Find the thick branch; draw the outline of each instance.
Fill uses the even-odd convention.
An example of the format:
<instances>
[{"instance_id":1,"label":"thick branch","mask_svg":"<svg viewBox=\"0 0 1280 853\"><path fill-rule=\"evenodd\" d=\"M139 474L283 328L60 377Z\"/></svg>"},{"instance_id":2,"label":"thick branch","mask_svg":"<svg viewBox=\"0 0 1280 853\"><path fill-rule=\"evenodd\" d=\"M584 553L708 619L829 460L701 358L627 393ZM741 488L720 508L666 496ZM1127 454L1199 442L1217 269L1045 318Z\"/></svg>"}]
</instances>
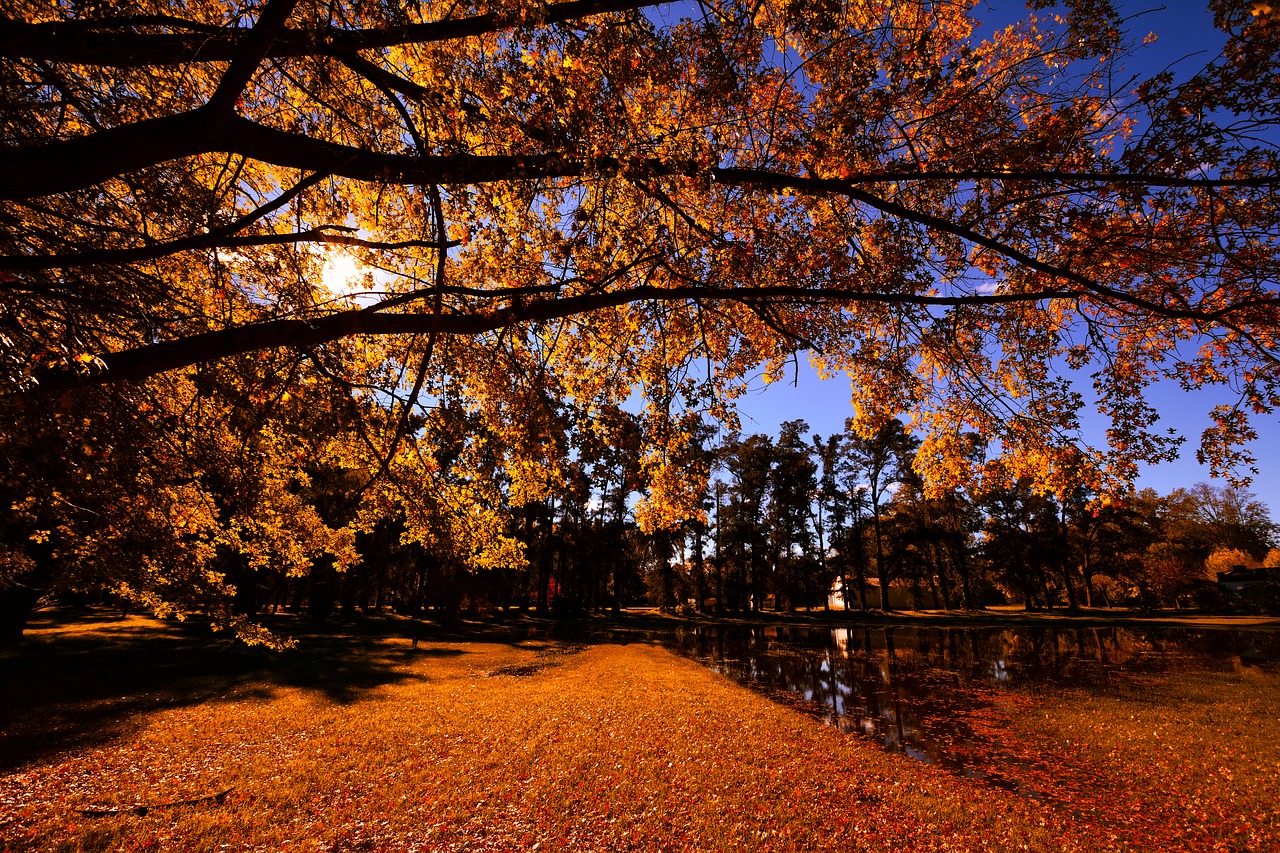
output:
<instances>
[{"instance_id":1,"label":"thick branch","mask_svg":"<svg viewBox=\"0 0 1280 853\"><path fill-rule=\"evenodd\" d=\"M180 158L216 152L236 154L278 166L299 168L363 181L415 184L466 184L526 178L576 176L588 171L588 161L556 154L529 156L491 155L442 155L421 156L380 153L269 128L239 117L223 118L203 108L187 113L126 125L82 137L8 151L0 160L0 199L17 200L83 189L132 171Z\"/></svg>"},{"instance_id":2,"label":"thick branch","mask_svg":"<svg viewBox=\"0 0 1280 853\"><path fill-rule=\"evenodd\" d=\"M238 236L223 236L217 233L200 235L151 245L120 249L104 249L46 255L0 256L0 271L61 269L103 264L116 265L152 260L190 250L233 249L299 243L317 243L385 251L393 251L414 248L438 250L442 244L427 240L411 240L392 242L372 241L333 231L354 231L346 226L321 226L300 232ZM459 240L445 242L445 249L462 244Z\"/></svg>"},{"instance_id":3,"label":"thick branch","mask_svg":"<svg viewBox=\"0 0 1280 853\"><path fill-rule=\"evenodd\" d=\"M98 370L56 372L43 377L37 390L54 391L80 386L142 379L165 372L254 351L285 347L302 350L353 336L413 334L476 335L524 323L557 319L636 302L652 301L723 300L751 303L799 301L817 301L836 305L860 302L940 306L984 305L1078 297L1078 292L1058 290L1031 293L977 294L952 297L814 289L796 286L732 289L697 286L666 288L647 286L533 302L514 300L509 307L464 314L382 313L365 309L353 309L309 320L283 319L214 331L113 353L100 354Z\"/></svg>"},{"instance_id":4,"label":"thick branch","mask_svg":"<svg viewBox=\"0 0 1280 853\"><path fill-rule=\"evenodd\" d=\"M217 116L203 109L120 126L88 135L41 145L7 150L0 157L0 200L17 200L82 189L121 175L161 163L219 149L218 145L210 145Z\"/></svg>"},{"instance_id":5,"label":"thick branch","mask_svg":"<svg viewBox=\"0 0 1280 853\"><path fill-rule=\"evenodd\" d=\"M233 60L241 52L253 29L244 27L224 27L214 34L192 32L142 33L122 29L131 23L128 18L119 22L117 30L86 29L75 22L30 23L9 18L0 18L0 56L118 67L133 67ZM621 12L663 5L669 0L575 0L552 4L523 18L509 13L487 13L464 18L371 29L353 30L328 27L311 30L283 28L264 55L271 58L311 55L326 55L406 44L440 42L488 34L525 23L536 24L560 23L600 14ZM137 20L138 25L155 25L150 16Z\"/></svg>"},{"instance_id":6,"label":"thick branch","mask_svg":"<svg viewBox=\"0 0 1280 853\"><path fill-rule=\"evenodd\" d=\"M230 111L280 34L298 0L270 0L253 28L243 40L243 45L229 65L207 105L213 111Z\"/></svg>"},{"instance_id":7,"label":"thick branch","mask_svg":"<svg viewBox=\"0 0 1280 853\"><path fill-rule=\"evenodd\" d=\"M269 128L237 116L227 118L203 109L32 148L19 149L0 161L0 199L18 199L83 188L122 173L167 160L217 151L231 153L274 165L341 176L360 181L439 185L473 184L505 180L581 176L589 174L623 174L636 181L655 176L708 177L724 185L778 191L843 196L899 218L973 242L1029 268L1147 312L1170 317L1206 320L1206 313L1164 305L1101 284L1067 268L1033 257L1010 245L954 221L913 209L858 187L862 185L907 180L907 174L923 174L922 180L958 180L959 173L873 173L837 179L795 176L762 169L704 167L694 161L626 160L610 157L584 158L555 153L535 155L412 155L379 153ZM1103 173L1089 173L1080 179L1067 173L1031 172L1027 180L1103 181ZM1182 185L1192 178L1140 176L1146 185ZM1136 180L1138 176L1121 174L1105 176L1108 181Z\"/></svg>"},{"instance_id":8,"label":"thick branch","mask_svg":"<svg viewBox=\"0 0 1280 853\"><path fill-rule=\"evenodd\" d=\"M667 176L707 176L726 184L784 189L791 187L844 194L849 186L914 181L954 182L998 177L1001 181L1140 184L1155 187L1190 186L1280 186L1280 174L1243 179L1206 179L1169 175L1093 172L1080 174L1052 171L998 172L925 172L905 173L865 172L838 179L793 176L768 170L735 168L708 168L692 160L626 160L610 157L589 158L560 153L520 155L418 155L382 153L270 128L240 117L224 118L205 108L189 112L122 126L76 138L11 150L0 160L0 199L17 200L82 189L126 173L180 158L218 152L236 154L262 162L373 182L457 185L505 180L580 176L591 173L624 173L636 179Z\"/></svg>"}]
</instances>

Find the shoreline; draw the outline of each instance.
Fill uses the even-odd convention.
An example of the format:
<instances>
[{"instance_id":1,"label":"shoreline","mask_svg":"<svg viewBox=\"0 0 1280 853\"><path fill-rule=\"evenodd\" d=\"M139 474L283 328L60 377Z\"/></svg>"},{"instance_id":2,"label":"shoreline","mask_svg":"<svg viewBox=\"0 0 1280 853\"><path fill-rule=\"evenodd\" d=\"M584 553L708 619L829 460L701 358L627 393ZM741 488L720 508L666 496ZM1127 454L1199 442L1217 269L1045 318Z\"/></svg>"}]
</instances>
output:
<instances>
[{"instance_id":1,"label":"shoreline","mask_svg":"<svg viewBox=\"0 0 1280 853\"><path fill-rule=\"evenodd\" d=\"M799 611L678 615L649 608L625 608L617 614L607 612L563 617L516 611L496 612L480 616L464 615L451 626L431 613L416 617L388 613L340 615L319 622L304 614L266 614L260 623L281 636L301 639L321 635L333 639L346 635L350 640L400 637L428 641L452 639L508 641L543 636L595 635L601 641L683 628L743 627L766 628L956 628L985 629L1043 628L1050 629L1153 628L1280 631L1280 616L1206 613L1173 610L1148 612L1120 608L1037 611L1007 608L972 611ZM94 605L85 607L47 606L33 614L22 640L0 650L0 656L21 656L23 647L34 646L66 630L86 630L107 632L141 618L179 633L210 631L212 622L194 615L185 620L159 619L146 613L121 614L118 608ZM230 641L230 635L215 633L218 638Z\"/></svg>"}]
</instances>

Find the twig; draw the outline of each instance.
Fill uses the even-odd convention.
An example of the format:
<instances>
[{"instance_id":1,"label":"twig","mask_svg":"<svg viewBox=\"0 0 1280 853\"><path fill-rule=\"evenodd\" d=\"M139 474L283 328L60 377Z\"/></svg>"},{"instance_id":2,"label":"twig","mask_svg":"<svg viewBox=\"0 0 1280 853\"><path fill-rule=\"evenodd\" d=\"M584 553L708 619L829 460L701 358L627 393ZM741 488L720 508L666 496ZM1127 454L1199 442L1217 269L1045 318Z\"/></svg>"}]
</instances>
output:
<instances>
[{"instance_id":1,"label":"twig","mask_svg":"<svg viewBox=\"0 0 1280 853\"><path fill-rule=\"evenodd\" d=\"M225 799L235 788L231 787L217 793L195 798L152 805L142 805L108 808L97 808L77 809L78 813L87 817L100 817L115 816L124 814L145 815L151 811L194 805L211 804L221 805Z\"/></svg>"}]
</instances>

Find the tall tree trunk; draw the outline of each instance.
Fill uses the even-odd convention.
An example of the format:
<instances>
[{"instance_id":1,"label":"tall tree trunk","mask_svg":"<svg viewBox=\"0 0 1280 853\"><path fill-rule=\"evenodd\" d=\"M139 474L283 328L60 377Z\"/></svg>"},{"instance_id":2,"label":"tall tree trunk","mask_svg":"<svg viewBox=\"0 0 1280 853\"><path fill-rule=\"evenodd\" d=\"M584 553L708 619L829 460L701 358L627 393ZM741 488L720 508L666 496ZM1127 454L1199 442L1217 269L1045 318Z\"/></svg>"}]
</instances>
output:
<instances>
[{"instance_id":1,"label":"tall tree trunk","mask_svg":"<svg viewBox=\"0 0 1280 853\"><path fill-rule=\"evenodd\" d=\"M891 612L893 608L890 602L888 566L884 557L880 520L880 515L878 502L873 502L873 528L875 543L877 563L877 574L880 586L880 609L886 612Z\"/></svg>"},{"instance_id":2,"label":"tall tree trunk","mask_svg":"<svg viewBox=\"0 0 1280 853\"><path fill-rule=\"evenodd\" d=\"M707 594L707 582L704 556L703 552L704 540L704 531L700 523L695 526L694 535L694 546L695 594L697 598L696 607L698 613L704 613Z\"/></svg>"},{"instance_id":3,"label":"tall tree trunk","mask_svg":"<svg viewBox=\"0 0 1280 853\"><path fill-rule=\"evenodd\" d=\"M549 591L552 570L551 561L552 557L550 536L545 532L539 537L538 566L535 594L535 605L539 615L546 615L549 603Z\"/></svg>"},{"instance_id":4,"label":"tall tree trunk","mask_svg":"<svg viewBox=\"0 0 1280 853\"><path fill-rule=\"evenodd\" d=\"M821 577L826 584L828 576L827 551L825 544L825 522L821 497L818 501L818 510L816 516L815 530L818 542L818 560ZM823 593L823 611L830 611L830 586ZM843 572L840 583L843 592Z\"/></svg>"},{"instance_id":5,"label":"tall tree trunk","mask_svg":"<svg viewBox=\"0 0 1280 853\"><path fill-rule=\"evenodd\" d=\"M1036 569L1035 579L1038 581L1041 592L1042 591L1046 609L1052 609L1055 602L1048 585L1048 576L1041 561L1037 560L1035 564Z\"/></svg>"},{"instance_id":6,"label":"tall tree trunk","mask_svg":"<svg viewBox=\"0 0 1280 853\"><path fill-rule=\"evenodd\" d=\"M1037 609L1037 605L1030 575L1030 571L1025 559L1020 557L1016 566L1018 584L1021 586L1024 596L1024 609L1029 610L1033 610Z\"/></svg>"},{"instance_id":7,"label":"tall tree trunk","mask_svg":"<svg viewBox=\"0 0 1280 853\"><path fill-rule=\"evenodd\" d=\"M1078 597L1071 574L1069 563L1064 555L1058 561L1061 574L1067 597L1068 610L1074 611L1079 609Z\"/></svg>"},{"instance_id":8,"label":"tall tree trunk","mask_svg":"<svg viewBox=\"0 0 1280 853\"><path fill-rule=\"evenodd\" d=\"M959 524L957 519L957 530L954 535L954 541L953 545L957 569L960 575L964 607L967 610L975 610L971 588L967 548L965 547L963 535L958 530Z\"/></svg>"},{"instance_id":9,"label":"tall tree trunk","mask_svg":"<svg viewBox=\"0 0 1280 853\"><path fill-rule=\"evenodd\" d=\"M625 528L626 502L625 475L619 481L617 491L614 496L614 527L616 551L613 558L609 560L609 571L612 581L612 610L615 615L620 614L621 604L621 592L617 570L618 566L618 561L625 552L626 526Z\"/></svg>"},{"instance_id":10,"label":"tall tree trunk","mask_svg":"<svg viewBox=\"0 0 1280 853\"><path fill-rule=\"evenodd\" d=\"M671 548L672 544L670 532L666 530L660 530L655 533L654 541L655 555L660 575L660 598L659 607L662 612L670 612L674 605L674 573L671 564Z\"/></svg>"},{"instance_id":11,"label":"tall tree trunk","mask_svg":"<svg viewBox=\"0 0 1280 853\"><path fill-rule=\"evenodd\" d=\"M0 587L0 645L15 643L21 639L31 615L44 590L42 588L26 584L9 583Z\"/></svg>"},{"instance_id":12,"label":"tall tree trunk","mask_svg":"<svg viewBox=\"0 0 1280 853\"><path fill-rule=\"evenodd\" d=\"M1057 550L1057 561L1063 581L1068 601L1068 610L1075 611L1079 609L1078 597L1071 577L1070 564L1068 556L1068 546L1065 502L1058 514L1058 530L1059 546Z\"/></svg>"},{"instance_id":13,"label":"tall tree trunk","mask_svg":"<svg viewBox=\"0 0 1280 853\"><path fill-rule=\"evenodd\" d=\"M1082 552L1081 570L1084 582L1084 587L1086 607L1093 608L1095 595L1093 587L1093 572L1088 548L1086 547Z\"/></svg>"},{"instance_id":14,"label":"tall tree trunk","mask_svg":"<svg viewBox=\"0 0 1280 853\"><path fill-rule=\"evenodd\" d=\"M931 571L928 576L929 584L929 591L933 599L932 604L935 608L941 599L944 603L944 609L951 609L945 604L946 598L939 595L939 583L938 579L941 574L939 571ZM931 568L936 570L940 568L935 559Z\"/></svg>"},{"instance_id":15,"label":"tall tree trunk","mask_svg":"<svg viewBox=\"0 0 1280 853\"><path fill-rule=\"evenodd\" d=\"M856 577L857 581L860 610L865 613L868 609L866 577L866 563L865 545L863 533L863 522L861 518L855 523L854 544Z\"/></svg>"},{"instance_id":16,"label":"tall tree trunk","mask_svg":"<svg viewBox=\"0 0 1280 853\"><path fill-rule=\"evenodd\" d=\"M946 568L946 561L941 554L936 542L930 542L929 549L936 578L936 584L934 588L935 606L939 601L938 595L940 591L942 607L946 610L952 610L950 581Z\"/></svg>"},{"instance_id":17,"label":"tall tree trunk","mask_svg":"<svg viewBox=\"0 0 1280 853\"><path fill-rule=\"evenodd\" d=\"M31 568L15 578L7 579L0 585L0 645L19 642L31 615L40 599L49 589L53 581L55 544L50 538L41 543L27 543L25 550L32 563Z\"/></svg>"}]
</instances>

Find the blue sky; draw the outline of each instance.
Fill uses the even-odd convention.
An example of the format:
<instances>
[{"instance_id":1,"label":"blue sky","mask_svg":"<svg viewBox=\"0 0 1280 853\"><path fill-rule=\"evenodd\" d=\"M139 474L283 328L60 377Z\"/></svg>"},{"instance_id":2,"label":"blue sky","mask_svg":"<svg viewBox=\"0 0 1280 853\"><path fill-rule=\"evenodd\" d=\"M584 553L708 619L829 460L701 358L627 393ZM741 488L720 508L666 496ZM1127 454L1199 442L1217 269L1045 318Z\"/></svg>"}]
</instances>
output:
<instances>
[{"instance_id":1,"label":"blue sky","mask_svg":"<svg viewBox=\"0 0 1280 853\"><path fill-rule=\"evenodd\" d=\"M843 377L822 381L802 357L797 372L788 372L786 380L767 386L757 381L755 388L738 402L744 433L762 432L776 435L778 425L785 420L804 419L813 433L824 435L842 431L845 418L852 414L850 382ZM1227 396L1213 389L1188 395L1170 382L1155 388L1150 398L1162 415L1162 425L1174 427L1188 439L1177 461L1154 466L1144 466L1137 485L1151 487L1162 493L1201 481L1211 481L1208 468L1197 463L1195 453L1201 431L1210 425L1209 410L1218 403L1227 401ZM1280 484L1274 477L1280 470L1280 443L1276 439L1276 415L1258 421L1259 440L1252 443L1250 449L1258 459L1259 474L1250 488L1272 511L1272 517L1280 521ZM1081 413L1086 441L1097 446L1104 445L1106 422L1102 416L1086 411Z\"/></svg>"},{"instance_id":2,"label":"blue sky","mask_svg":"<svg viewBox=\"0 0 1280 853\"><path fill-rule=\"evenodd\" d=\"M1218 53L1226 38L1215 28L1203 0L1164 0L1163 4L1155 2L1119 2L1124 14L1137 16L1129 23L1136 38L1155 31L1158 40L1144 47L1129 64L1132 71L1149 73L1169 68L1180 78L1188 77ZM766 387L758 381L754 390L740 401L743 431L776 434L780 421L799 419L807 421L814 432L824 435L840 431L851 412L849 383L844 377L822 381L802 357L796 371L788 372L786 380ZM1210 471L1195 459L1200 433L1211 424L1207 413L1217 404L1232 401L1225 389L1209 389L1189 394L1170 381L1154 387L1149 398L1163 417L1161 427L1173 427L1186 438L1178 461L1143 468L1137 486L1149 486L1163 493L1210 479ZM1254 425L1261 437L1248 447L1257 459L1258 474L1250 488L1272 509L1273 517L1280 518L1280 433L1277 429L1277 414L1258 419ZM992 29L1026 13L1020 3L988 3L989 12L977 15ZM1096 446L1104 445L1106 420L1092 411L1081 412L1085 441ZM1087 379L1082 391L1088 395Z\"/></svg>"}]
</instances>

